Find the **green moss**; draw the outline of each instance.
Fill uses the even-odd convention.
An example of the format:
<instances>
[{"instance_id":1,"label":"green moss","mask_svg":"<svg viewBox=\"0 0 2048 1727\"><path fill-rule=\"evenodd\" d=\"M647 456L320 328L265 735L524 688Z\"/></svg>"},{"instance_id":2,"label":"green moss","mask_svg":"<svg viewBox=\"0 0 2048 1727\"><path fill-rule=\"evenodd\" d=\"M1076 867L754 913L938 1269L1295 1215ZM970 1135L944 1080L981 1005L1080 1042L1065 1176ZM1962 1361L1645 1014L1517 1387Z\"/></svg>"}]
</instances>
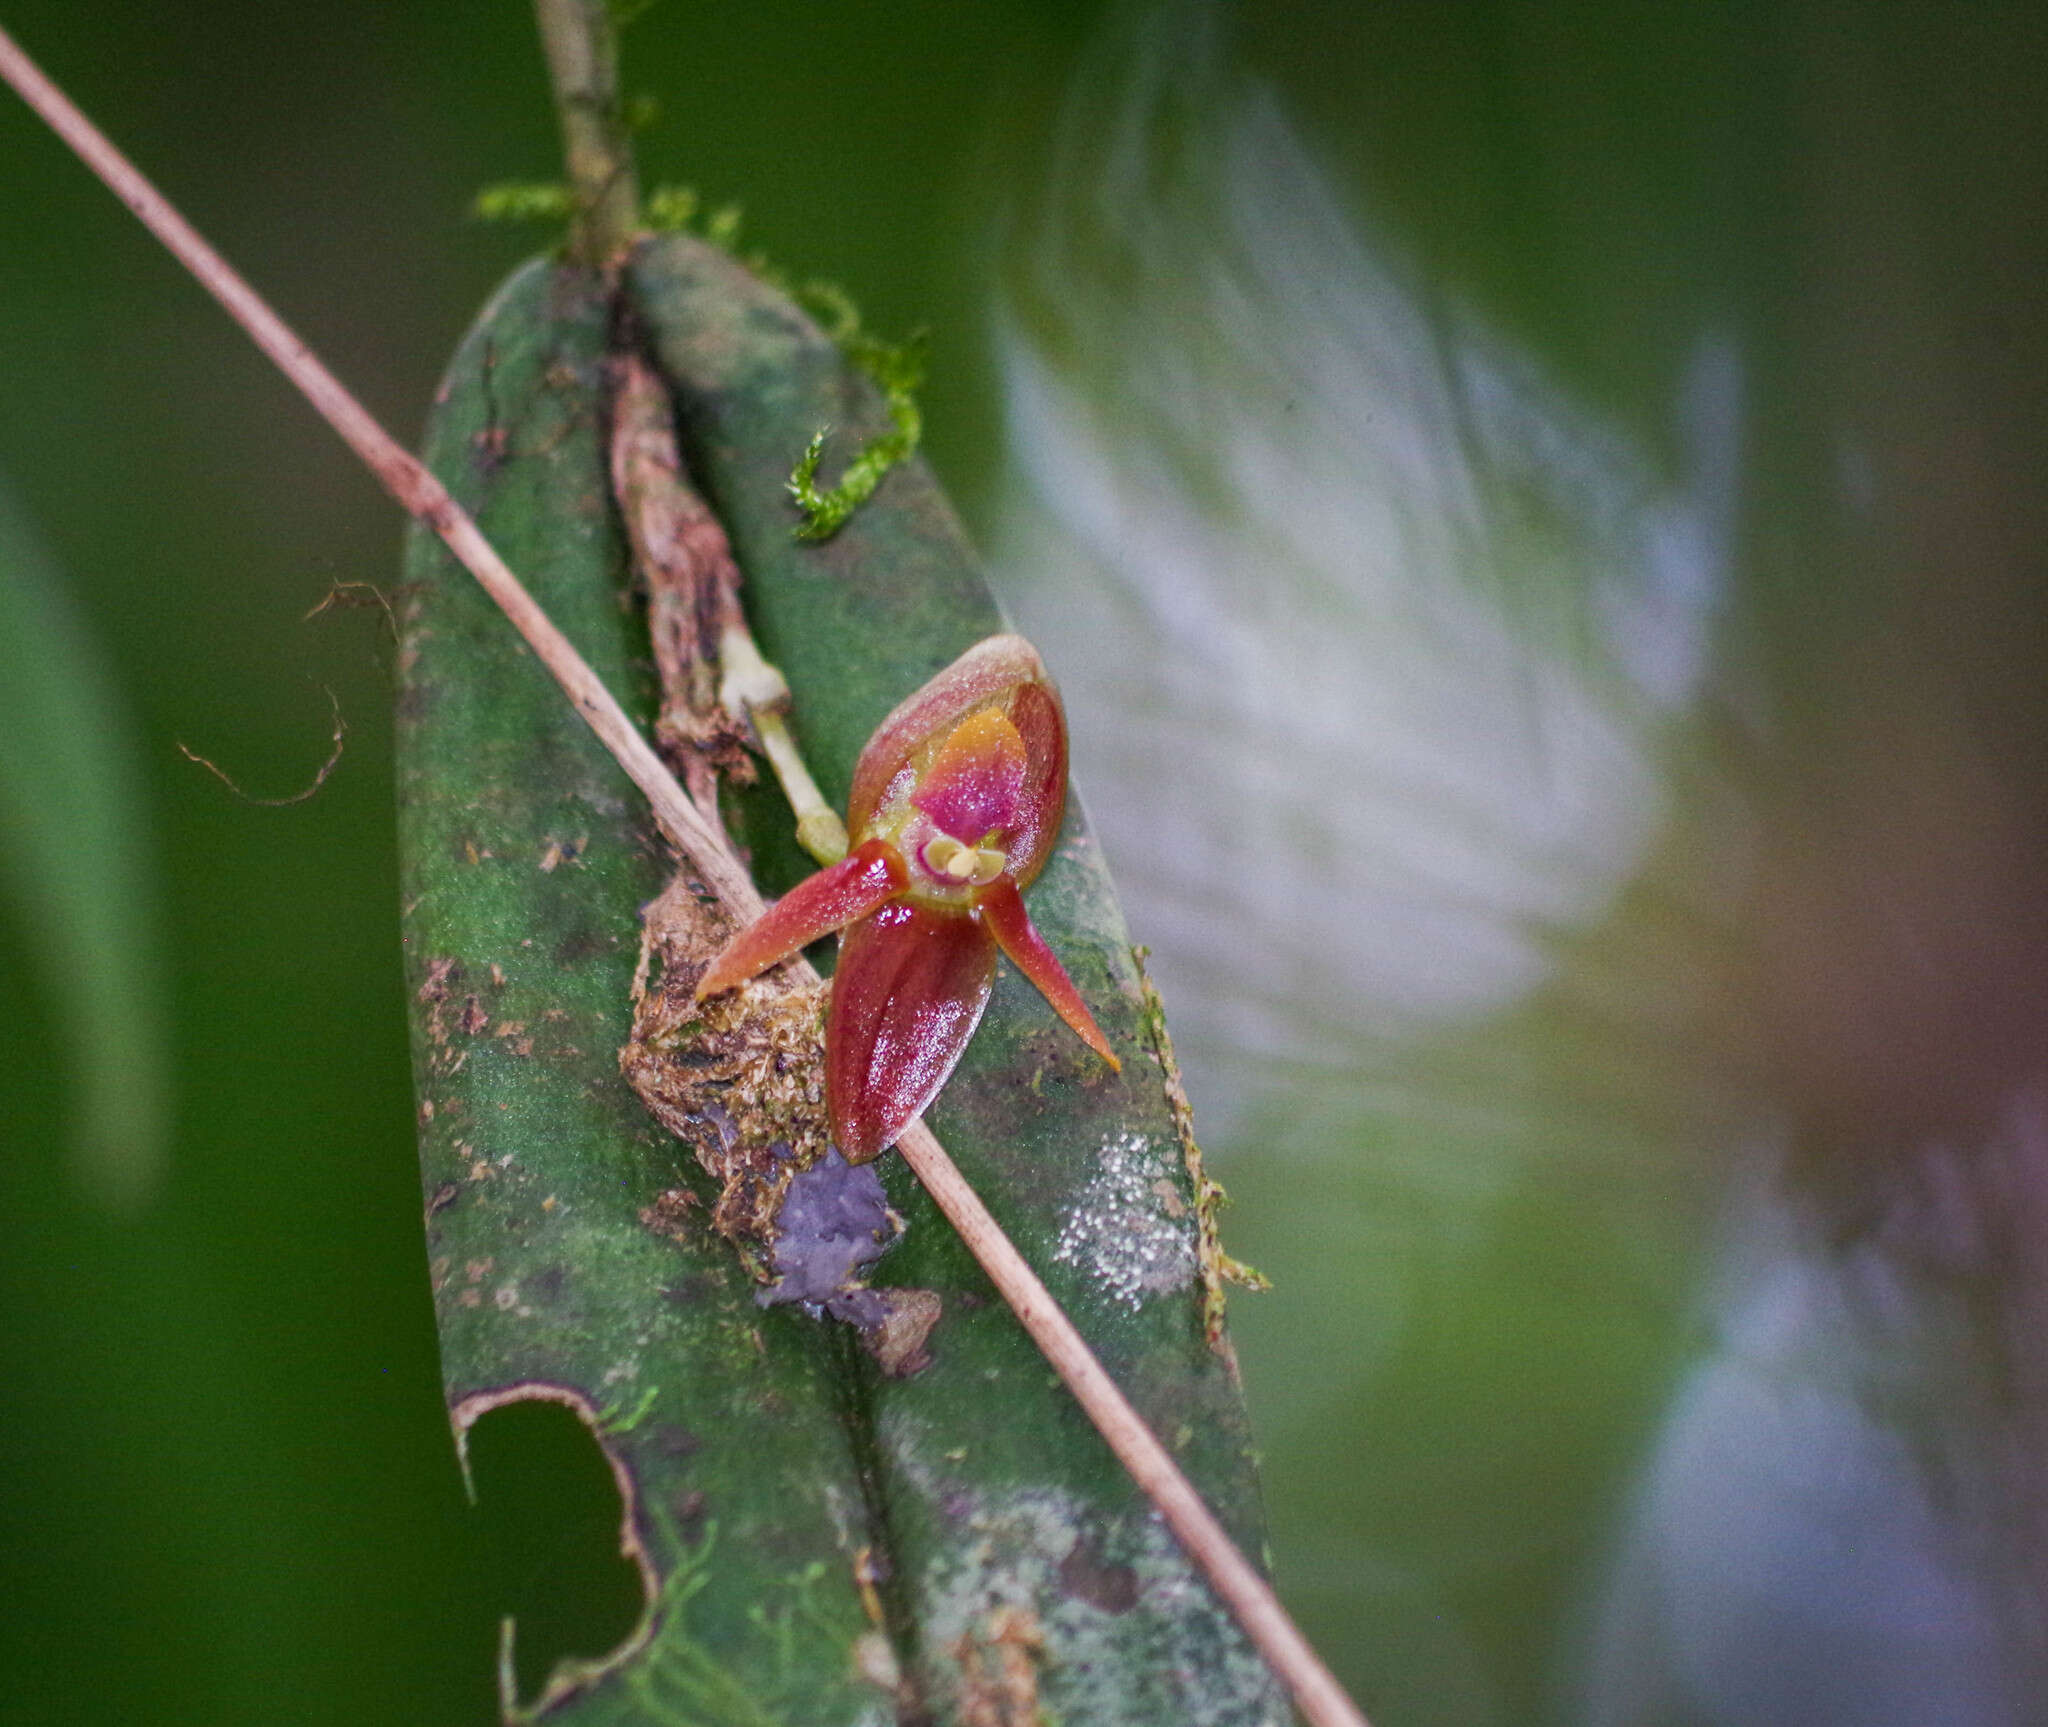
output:
<instances>
[{"instance_id":1,"label":"green moss","mask_svg":"<svg viewBox=\"0 0 2048 1727\"><path fill-rule=\"evenodd\" d=\"M573 213L573 201L569 186L560 182L503 181L486 186L479 191L472 206L473 217L480 221L505 223L535 221L566 222Z\"/></svg>"},{"instance_id":2,"label":"green moss","mask_svg":"<svg viewBox=\"0 0 2048 1727\"><path fill-rule=\"evenodd\" d=\"M1226 1327L1227 1285L1234 1285L1255 1293L1271 1290L1271 1281L1256 1268L1227 1254L1221 1243L1220 1211L1232 1202L1226 1189L1208 1171L1193 1129L1193 1114L1175 1057L1161 997L1144 966L1147 949L1135 946L1131 951L1143 992L1141 1019L1144 1038L1160 1068L1171 1117L1194 1194L1198 1242L1197 1253L1203 1289L1204 1330L1211 1346L1231 1360Z\"/></svg>"},{"instance_id":3,"label":"green moss","mask_svg":"<svg viewBox=\"0 0 2048 1727\"><path fill-rule=\"evenodd\" d=\"M740 260L760 280L787 295L815 317L844 357L881 388L890 426L861 445L835 485L820 488L817 479L830 427L815 430L786 480L786 490L805 518L791 532L798 541L817 543L833 537L872 495L889 470L913 456L922 438L922 413L915 396L925 374L925 343L921 332L898 344L867 332L854 299L839 285L818 278L798 282L759 252L741 258L738 245L743 213L737 203L723 206L698 223L701 200L693 187L664 184L647 198L648 225L659 232L698 233L704 240Z\"/></svg>"}]
</instances>

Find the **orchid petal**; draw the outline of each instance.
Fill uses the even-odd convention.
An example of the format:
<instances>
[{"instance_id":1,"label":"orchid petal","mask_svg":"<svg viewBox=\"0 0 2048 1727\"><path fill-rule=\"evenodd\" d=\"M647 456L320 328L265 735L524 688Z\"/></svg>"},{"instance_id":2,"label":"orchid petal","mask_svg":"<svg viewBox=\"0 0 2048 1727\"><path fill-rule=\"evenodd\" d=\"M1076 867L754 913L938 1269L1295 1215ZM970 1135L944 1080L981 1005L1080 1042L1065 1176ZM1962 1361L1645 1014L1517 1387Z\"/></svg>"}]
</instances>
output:
<instances>
[{"instance_id":1,"label":"orchid petal","mask_svg":"<svg viewBox=\"0 0 2048 1727\"><path fill-rule=\"evenodd\" d=\"M978 846L986 836L1009 829L1015 822L1028 771L1025 745L1016 727L999 709L980 709L951 730L921 778L910 801L945 832L968 847Z\"/></svg>"},{"instance_id":2,"label":"orchid petal","mask_svg":"<svg viewBox=\"0 0 2048 1727\"><path fill-rule=\"evenodd\" d=\"M751 924L737 933L713 959L694 992L698 1001L736 985L817 940L869 914L905 888L909 873L897 849L882 839L864 841L839 862L802 881Z\"/></svg>"},{"instance_id":3,"label":"orchid petal","mask_svg":"<svg viewBox=\"0 0 2048 1727\"><path fill-rule=\"evenodd\" d=\"M1067 733L1064 712L1055 687L1047 680L1021 686L1010 700L1009 715L1024 745L1028 769L1013 822L1006 837L1010 875L1020 888L1028 885L1039 874L1056 841L1064 812L1068 771Z\"/></svg>"},{"instance_id":4,"label":"orchid petal","mask_svg":"<svg viewBox=\"0 0 2048 1727\"><path fill-rule=\"evenodd\" d=\"M848 810L848 829L857 835L871 832L877 819L908 793L954 730L978 710L997 710L1016 727L1024 746L1027 764L1009 848L1033 853L1030 871L1018 870L1019 880L1028 880L1050 847L1063 810L1067 764L1065 725L1057 694L1036 651L1021 637L1005 634L978 642L886 716L863 750L854 772Z\"/></svg>"},{"instance_id":5,"label":"orchid petal","mask_svg":"<svg viewBox=\"0 0 2048 1727\"><path fill-rule=\"evenodd\" d=\"M833 1136L848 1163L860 1163L878 1156L931 1101L950 1076L981 1017L992 988L997 945L980 920L898 900L845 931L834 975L826 1037L826 1100Z\"/></svg>"},{"instance_id":6,"label":"orchid petal","mask_svg":"<svg viewBox=\"0 0 2048 1727\"><path fill-rule=\"evenodd\" d=\"M1058 1014L1113 1070L1120 1071L1121 1065L1065 969L1033 925L1014 881L1001 877L976 896L981 919L1002 950L1043 995Z\"/></svg>"}]
</instances>

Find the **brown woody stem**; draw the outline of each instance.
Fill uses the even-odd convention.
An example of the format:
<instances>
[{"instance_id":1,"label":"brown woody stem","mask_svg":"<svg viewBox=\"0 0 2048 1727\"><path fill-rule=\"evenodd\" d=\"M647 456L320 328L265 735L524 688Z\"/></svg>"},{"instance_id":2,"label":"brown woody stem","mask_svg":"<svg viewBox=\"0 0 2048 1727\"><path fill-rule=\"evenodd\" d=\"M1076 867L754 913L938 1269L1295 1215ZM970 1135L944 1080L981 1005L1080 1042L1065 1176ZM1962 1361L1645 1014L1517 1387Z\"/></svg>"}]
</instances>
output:
<instances>
[{"instance_id":1,"label":"brown woody stem","mask_svg":"<svg viewBox=\"0 0 2048 1727\"><path fill-rule=\"evenodd\" d=\"M847 853L845 825L825 801L802 759L787 721L791 695L781 672L761 656L738 599L741 579L724 528L688 480L675 434L674 406L667 384L638 353L628 350L611 360L611 465L614 489L648 599L651 640L664 694L656 737L682 765L684 781L699 809L717 824L716 769L746 767L737 742L749 726L793 807L800 844L821 864L834 864Z\"/></svg>"},{"instance_id":2,"label":"brown woody stem","mask_svg":"<svg viewBox=\"0 0 2048 1727\"><path fill-rule=\"evenodd\" d=\"M639 195L629 133L619 92L615 28L604 0L535 0L535 10L563 137L565 162L574 209L571 234L571 255L593 269L606 268L632 242L639 225Z\"/></svg>"}]
</instances>

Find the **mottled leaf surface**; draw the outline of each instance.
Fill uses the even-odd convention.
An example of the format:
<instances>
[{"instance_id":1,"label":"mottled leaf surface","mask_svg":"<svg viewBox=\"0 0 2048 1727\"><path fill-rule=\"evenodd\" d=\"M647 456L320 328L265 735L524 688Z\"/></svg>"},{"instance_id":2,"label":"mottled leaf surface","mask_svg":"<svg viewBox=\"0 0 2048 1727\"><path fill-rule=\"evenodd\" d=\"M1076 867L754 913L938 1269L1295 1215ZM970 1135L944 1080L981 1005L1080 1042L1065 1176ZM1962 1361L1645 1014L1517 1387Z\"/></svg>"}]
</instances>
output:
<instances>
[{"instance_id":1,"label":"mottled leaf surface","mask_svg":"<svg viewBox=\"0 0 2048 1727\"><path fill-rule=\"evenodd\" d=\"M450 1411L516 1388L558 1389L598 1419L606 1449L633 1486L632 1523L660 1584L647 1644L561 1705L562 1719L834 1723L889 1718L882 1692L855 1679L849 1649L866 1624L848 1562L866 1521L830 1364L835 1341L796 1316L757 1310L749 1280L725 1245L658 1196L686 1186L688 1155L653 1123L617 1071L638 947L638 908L662 887L668 867L637 794L488 600L431 536L415 531L408 554L399 721L403 905L429 1251ZM596 282L570 270L536 265L508 283L455 356L427 435L425 456L603 677L644 716L651 704L644 629L621 600L625 562L602 467L599 380L608 316Z\"/></svg>"},{"instance_id":2,"label":"mottled leaf surface","mask_svg":"<svg viewBox=\"0 0 2048 1727\"><path fill-rule=\"evenodd\" d=\"M881 1167L911 1228L876 1280L937 1289L946 1305L924 1374L875 1383L869 1398L895 1556L920 1639L920 1663L935 1699L958 1697L961 1638L982 1639L994 1607L1028 1606L1044 1633L1042 1699L1062 1721L1257 1722L1285 1715L1262 1668L897 1157ZM1158 1068L1141 1036L1141 990L1115 893L1074 798L1058 846L1026 901L1125 1062L1121 1077L1088 1052L1034 988L1004 963L984 1024L928 1119L993 1211L1248 1552L1261 1551L1260 1514L1245 1417L1232 1374L1204 1340L1193 1195ZM861 746L889 710L972 643L1004 626L952 509L921 459L892 470L868 505L822 547L795 543L784 480L793 457L821 424L835 428L824 472L888 424L879 396L789 303L714 249L669 237L643 249L630 280L660 363L679 391L686 457L732 539L762 651L789 676L808 759L829 799L844 800ZM755 800L749 832L764 853L789 819L771 800Z\"/></svg>"},{"instance_id":3,"label":"mottled leaf surface","mask_svg":"<svg viewBox=\"0 0 2048 1727\"><path fill-rule=\"evenodd\" d=\"M551 1719L874 1722L898 1719L898 1701L874 1682L873 1606L932 1721L1262 1723L1286 1718L1270 1678L898 1159L877 1165L910 1229L875 1281L935 1292L943 1307L921 1372L887 1378L840 1324L758 1306L736 1256L701 1223L699 1175L618 1077L642 905L667 874L637 798L522 646L429 537L410 549L401 719L405 913L429 1239L451 1410L522 1385L549 1389L593 1413L631 1499L658 1598L644 1644L562 1696ZM1205 1341L1194 1195L1145 1025L1127 934L1077 807L1028 903L1125 1061L1113 1075L1005 964L985 1024L930 1119L986 1200L1240 1540L1257 1554L1261 1525L1243 1410L1227 1361ZM836 540L799 546L783 481L820 424L836 428L825 477L885 421L879 399L805 319L720 252L666 238L637 257L628 283L653 353L677 389L692 472L731 533L763 649L790 677L800 735L828 797L843 799L860 745L895 702L1001 622L949 508L922 462L899 467ZM599 371L609 318L590 278L535 264L508 283L458 353L429 431L427 457L614 689L643 715L651 709L643 626L620 598L624 559L604 480ZM770 892L807 873L779 797L756 790L735 817Z\"/></svg>"}]
</instances>

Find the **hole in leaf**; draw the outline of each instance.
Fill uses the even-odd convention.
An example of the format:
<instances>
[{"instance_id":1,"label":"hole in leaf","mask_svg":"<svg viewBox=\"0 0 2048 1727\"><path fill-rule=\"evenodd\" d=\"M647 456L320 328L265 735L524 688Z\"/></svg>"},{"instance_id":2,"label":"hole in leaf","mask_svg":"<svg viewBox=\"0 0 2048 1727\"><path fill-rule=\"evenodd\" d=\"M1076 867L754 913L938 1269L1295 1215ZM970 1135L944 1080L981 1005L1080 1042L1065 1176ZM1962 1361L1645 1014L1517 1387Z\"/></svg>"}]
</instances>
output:
<instances>
[{"instance_id":1,"label":"hole in leaf","mask_svg":"<svg viewBox=\"0 0 2048 1727\"><path fill-rule=\"evenodd\" d=\"M515 1620L514 1662L518 1698L537 1698L560 1661L600 1660L616 1651L636 1630L645 1601L641 1571L621 1551L621 1502L618 1478L583 1419L561 1402L533 1398L501 1403L478 1417L468 1433L468 1457L482 1529L481 1547L501 1613Z\"/></svg>"}]
</instances>

